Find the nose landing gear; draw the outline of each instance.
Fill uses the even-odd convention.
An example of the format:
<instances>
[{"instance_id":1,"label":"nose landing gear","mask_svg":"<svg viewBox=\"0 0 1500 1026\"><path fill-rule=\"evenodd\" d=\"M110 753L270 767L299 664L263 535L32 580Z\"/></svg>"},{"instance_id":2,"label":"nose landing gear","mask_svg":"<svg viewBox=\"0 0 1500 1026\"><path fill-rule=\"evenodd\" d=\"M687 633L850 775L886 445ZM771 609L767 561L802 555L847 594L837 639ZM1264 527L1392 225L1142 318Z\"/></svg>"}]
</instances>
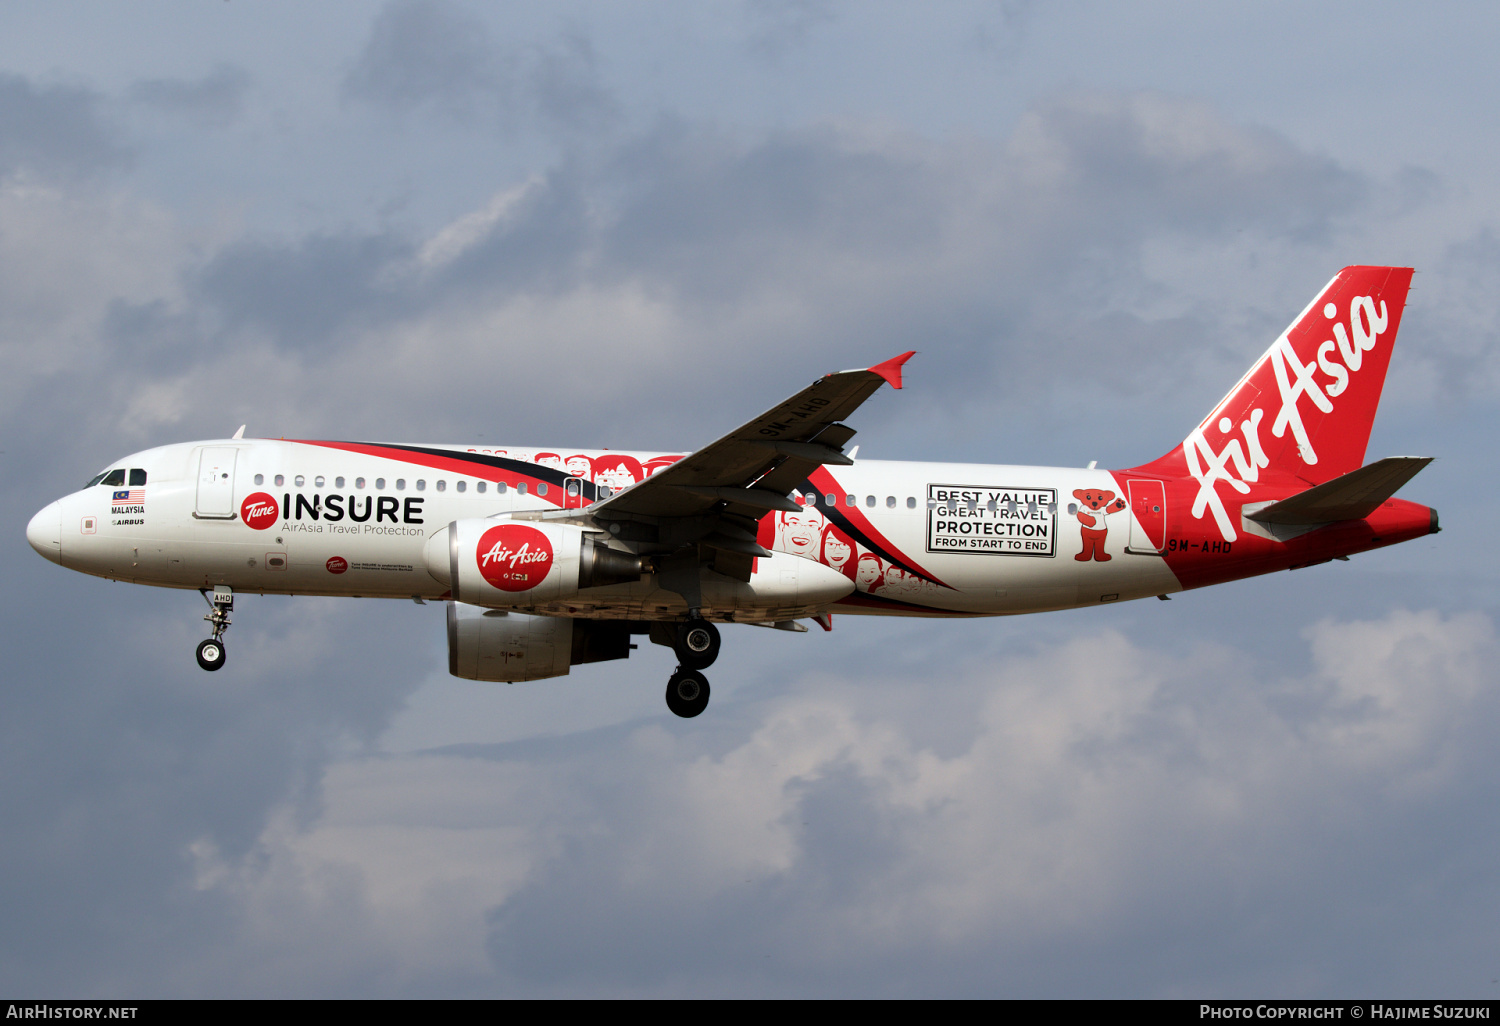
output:
<instances>
[{"instance_id":1,"label":"nose landing gear","mask_svg":"<svg viewBox=\"0 0 1500 1026\"><path fill-rule=\"evenodd\" d=\"M674 636L672 646L680 664L669 680L666 692L666 700L669 710L679 717L690 718L699 715L707 706L710 695L709 682L699 671L713 664L720 650L720 634L716 627L693 610L690 618L679 625Z\"/></svg>"},{"instance_id":2,"label":"nose landing gear","mask_svg":"<svg viewBox=\"0 0 1500 1026\"><path fill-rule=\"evenodd\" d=\"M212 610L203 618L211 624L212 637L200 643L196 651L197 662L204 671L216 671L224 665L226 656L222 638L231 622L229 615L233 608L233 592L228 586L214 586L211 598L208 589L199 589Z\"/></svg>"}]
</instances>

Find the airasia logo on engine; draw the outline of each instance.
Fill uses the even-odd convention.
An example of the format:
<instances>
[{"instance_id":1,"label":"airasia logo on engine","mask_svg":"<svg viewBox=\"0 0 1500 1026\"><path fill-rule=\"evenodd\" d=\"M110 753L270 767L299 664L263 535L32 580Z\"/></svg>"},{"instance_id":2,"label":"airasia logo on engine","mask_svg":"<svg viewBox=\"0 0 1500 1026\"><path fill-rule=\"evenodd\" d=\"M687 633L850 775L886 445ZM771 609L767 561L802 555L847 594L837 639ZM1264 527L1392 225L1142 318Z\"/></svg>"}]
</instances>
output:
<instances>
[{"instance_id":1,"label":"airasia logo on engine","mask_svg":"<svg viewBox=\"0 0 1500 1026\"><path fill-rule=\"evenodd\" d=\"M278 518L278 506L273 496L264 492L258 492L247 496L243 501L240 510L241 517L245 524L255 530L263 530L272 526Z\"/></svg>"},{"instance_id":2,"label":"airasia logo on engine","mask_svg":"<svg viewBox=\"0 0 1500 1026\"><path fill-rule=\"evenodd\" d=\"M488 529L480 538L476 552L476 559L481 575L495 588L509 592L525 591L537 586L545 579L553 563L553 549L546 535L536 528L519 524L503 524Z\"/></svg>"}]
</instances>

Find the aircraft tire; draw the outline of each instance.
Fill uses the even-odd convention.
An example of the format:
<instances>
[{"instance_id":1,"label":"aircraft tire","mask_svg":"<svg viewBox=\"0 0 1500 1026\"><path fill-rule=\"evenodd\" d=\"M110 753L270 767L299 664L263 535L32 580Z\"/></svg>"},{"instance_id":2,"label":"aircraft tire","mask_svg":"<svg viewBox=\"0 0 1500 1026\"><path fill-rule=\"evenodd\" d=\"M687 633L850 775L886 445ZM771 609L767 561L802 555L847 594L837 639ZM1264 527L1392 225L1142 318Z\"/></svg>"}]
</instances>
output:
<instances>
[{"instance_id":1,"label":"aircraft tire","mask_svg":"<svg viewBox=\"0 0 1500 1026\"><path fill-rule=\"evenodd\" d=\"M702 713L708 704L710 696L710 686L706 678L695 670L679 668L669 680L666 691L666 700L669 710L676 715L683 718L692 718Z\"/></svg>"},{"instance_id":2,"label":"aircraft tire","mask_svg":"<svg viewBox=\"0 0 1500 1026\"><path fill-rule=\"evenodd\" d=\"M721 645L720 633L713 623L703 619L686 620L678 626L674 649L682 668L694 670L706 669L716 661Z\"/></svg>"},{"instance_id":3,"label":"aircraft tire","mask_svg":"<svg viewBox=\"0 0 1500 1026\"><path fill-rule=\"evenodd\" d=\"M197 663L204 671L216 671L224 665L226 657L226 653L222 642L216 639L206 639L198 645L196 652Z\"/></svg>"}]
</instances>

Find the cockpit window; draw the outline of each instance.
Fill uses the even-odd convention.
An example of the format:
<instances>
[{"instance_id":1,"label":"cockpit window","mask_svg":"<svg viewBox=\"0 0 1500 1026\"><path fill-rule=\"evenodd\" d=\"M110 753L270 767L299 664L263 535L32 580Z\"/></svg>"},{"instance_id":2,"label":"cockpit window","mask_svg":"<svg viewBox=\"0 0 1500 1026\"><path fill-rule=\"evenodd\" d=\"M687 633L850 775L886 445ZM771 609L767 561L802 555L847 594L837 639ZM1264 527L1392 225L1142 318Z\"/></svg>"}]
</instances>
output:
<instances>
[{"instance_id":1,"label":"cockpit window","mask_svg":"<svg viewBox=\"0 0 1500 1026\"><path fill-rule=\"evenodd\" d=\"M144 486L147 482L147 473L144 469L132 468L129 472L129 485L132 487Z\"/></svg>"},{"instance_id":2,"label":"cockpit window","mask_svg":"<svg viewBox=\"0 0 1500 1026\"><path fill-rule=\"evenodd\" d=\"M119 468L109 471L100 483L106 486L121 486L125 484L125 469Z\"/></svg>"},{"instance_id":3,"label":"cockpit window","mask_svg":"<svg viewBox=\"0 0 1500 1026\"><path fill-rule=\"evenodd\" d=\"M90 488L101 483L107 472L103 472L91 479L85 487Z\"/></svg>"}]
</instances>

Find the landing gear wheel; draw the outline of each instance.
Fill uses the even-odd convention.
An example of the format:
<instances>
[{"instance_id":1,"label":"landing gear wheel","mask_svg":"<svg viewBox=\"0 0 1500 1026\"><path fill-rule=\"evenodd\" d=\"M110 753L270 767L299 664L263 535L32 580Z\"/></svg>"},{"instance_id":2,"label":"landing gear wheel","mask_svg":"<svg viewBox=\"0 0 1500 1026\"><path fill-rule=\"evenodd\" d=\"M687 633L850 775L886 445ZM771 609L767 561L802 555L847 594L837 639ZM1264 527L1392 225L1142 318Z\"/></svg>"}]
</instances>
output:
<instances>
[{"instance_id":1,"label":"landing gear wheel","mask_svg":"<svg viewBox=\"0 0 1500 1026\"><path fill-rule=\"evenodd\" d=\"M714 663L720 651L720 633L711 622L701 619L689 619L678 626L674 645L674 649L682 668L696 670L705 669Z\"/></svg>"},{"instance_id":2,"label":"landing gear wheel","mask_svg":"<svg viewBox=\"0 0 1500 1026\"><path fill-rule=\"evenodd\" d=\"M704 711L708 704L710 696L710 686L706 678L695 670L679 668L669 680L666 692L666 700L669 710L679 717L688 718L695 717Z\"/></svg>"},{"instance_id":3,"label":"landing gear wheel","mask_svg":"<svg viewBox=\"0 0 1500 1026\"><path fill-rule=\"evenodd\" d=\"M226 655L223 644L220 640L212 638L202 641L198 646L196 652L197 662L204 671L215 671L221 668L225 663Z\"/></svg>"}]
</instances>

